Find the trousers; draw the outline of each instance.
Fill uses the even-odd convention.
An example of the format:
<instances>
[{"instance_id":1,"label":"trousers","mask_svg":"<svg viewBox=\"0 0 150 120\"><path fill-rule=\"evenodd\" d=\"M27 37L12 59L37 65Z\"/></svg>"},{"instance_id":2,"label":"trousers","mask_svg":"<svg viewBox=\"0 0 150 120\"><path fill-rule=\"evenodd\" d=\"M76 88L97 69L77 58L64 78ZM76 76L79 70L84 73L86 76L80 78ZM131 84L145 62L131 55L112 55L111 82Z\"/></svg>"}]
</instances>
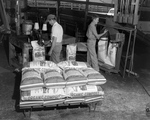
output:
<instances>
[{"instance_id":1,"label":"trousers","mask_svg":"<svg viewBox=\"0 0 150 120\"><path fill-rule=\"evenodd\" d=\"M62 43L57 43L52 51L52 53L50 57L50 60L57 64L58 63L60 62L60 56L62 48Z\"/></svg>"},{"instance_id":2,"label":"trousers","mask_svg":"<svg viewBox=\"0 0 150 120\"><path fill-rule=\"evenodd\" d=\"M98 58L97 57L96 50L95 46L96 48L96 40L94 40L88 39L87 42L87 61L90 66L91 64L91 67L95 69L97 71L99 71Z\"/></svg>"}]
</instances>

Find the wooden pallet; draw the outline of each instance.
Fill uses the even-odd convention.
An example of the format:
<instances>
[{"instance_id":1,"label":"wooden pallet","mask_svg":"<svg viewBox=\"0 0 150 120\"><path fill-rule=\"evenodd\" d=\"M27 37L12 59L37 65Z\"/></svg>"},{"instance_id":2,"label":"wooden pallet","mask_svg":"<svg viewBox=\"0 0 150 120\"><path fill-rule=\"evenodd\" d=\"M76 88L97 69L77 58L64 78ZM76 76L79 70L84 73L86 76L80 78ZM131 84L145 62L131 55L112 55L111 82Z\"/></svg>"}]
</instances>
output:
<instances>
[{"instance_id":1,"label":"wooden pallet","mask_svg":"<svg viewBox=\"0 0 150 120\"><path fill-rule=\"evenodd\" d=\"M19 105L19 109L23 112L25 118L26 117L31 117L31 115L33 111L38 109L38 110L42 109L40 110L53 110L68 109L74 109L87 108L89 112L95 111L93 112L95 112L97 106L101 106L102 104L103 99L99 100L101 101L86 103L79 103L65 104L50 105L49 106L47 105L48 106L38 105L32 106L20 107Z\"/></svg>"}]
</instances>

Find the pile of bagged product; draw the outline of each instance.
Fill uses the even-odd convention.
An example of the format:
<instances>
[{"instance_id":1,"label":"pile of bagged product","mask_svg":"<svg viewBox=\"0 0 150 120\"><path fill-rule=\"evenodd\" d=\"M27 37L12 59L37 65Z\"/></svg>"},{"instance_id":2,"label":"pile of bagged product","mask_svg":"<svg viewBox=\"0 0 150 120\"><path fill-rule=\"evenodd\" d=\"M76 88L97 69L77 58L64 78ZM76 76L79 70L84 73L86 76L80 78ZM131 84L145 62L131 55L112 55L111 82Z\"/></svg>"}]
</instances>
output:
<instances>
[{"instance_id":1,"label":"pile of bagged product","mask_svg":"<svg viewBox=\"0 0 150 120\"><path fill-rule=\"evenodd\" d=\"M62 105L75 104L86 103L84 104L95 102L97 102L103 99L104 95L104 91L102 90L101 85L106 83L106 80L104 76L100 73L96 71L85 63L86 62L77 62L63 61L57 64L54 63L50 61L34 61L27 63L22 69L22 75L20 87L20 107L43 106L49 106Z\"/></svg>"}]
</instances>

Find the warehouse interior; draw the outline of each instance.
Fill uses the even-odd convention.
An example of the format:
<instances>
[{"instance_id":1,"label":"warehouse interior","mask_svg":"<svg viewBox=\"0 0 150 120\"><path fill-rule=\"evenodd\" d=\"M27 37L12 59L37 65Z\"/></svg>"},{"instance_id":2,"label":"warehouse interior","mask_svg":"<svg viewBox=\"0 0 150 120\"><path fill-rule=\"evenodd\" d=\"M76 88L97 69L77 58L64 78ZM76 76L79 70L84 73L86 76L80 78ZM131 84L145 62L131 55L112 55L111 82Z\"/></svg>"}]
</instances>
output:
<instances>
[{"instance_id":1,"label":"warehouse interior","mask_svg":"<svg viewBox=\"0 0 150 120\"><path fill-rule=\"evenodd\" d=\"M150 2L147 0L133 0L130 4L129 0L109 0L105 1L101 0L0 0L0 26L0 76L0 102L1 106L0 111L0 119L5 120L71 120L79 120L83 119L92 120L148 120L150 117L150 84L149 80L150 76L150 67L149 63L150 43L149 39L150 31L149 23L150 19L149 14L150 8L149 10ZM31 106L25 108L19 106L20 98L20 94L21 70L24 63L23 56L25 49L22 45L23 41L29 42L30 35L25 34L25 25L30 25L34 26L34 23L38 22L41 28L48 14L55 14L57 17L57 21L62 25L64 32L64 36L63 47L61 55L61 59L62 61L66 60L66 45L77 43L76 61L87 62L86 40L87 42L86 31L92 15L95 14L99 16L99 23L97 26L97 32L100 33L104 28L108 28L113 43L118 44L117 48L115 66L111 66L106 64L100 64L100 72L106 79L106 83L101 85L104 92L104 98L96 106L95 111L89 111L89 105L73 105L61 106L39 107L35 108ZM121 4L123 7L123 2L128 3L133 7L134 7L134 11L127 11L128 15L127 16L127 22L125 19L125 8L121 10ZM48 31L42 31L42 38L47 41L49 36L46 35L50 30L50 26L48 26ZM108 14L111 8L114 8L113 14ZM29 60L33 59L30 50L29 52ZM96 49L98 53L98 42ZM122 15L122 20L118 19ZM129 21L131 17L132 21ZM120 13L124 14L120 15Z\"/></svg>"}]
</instances>

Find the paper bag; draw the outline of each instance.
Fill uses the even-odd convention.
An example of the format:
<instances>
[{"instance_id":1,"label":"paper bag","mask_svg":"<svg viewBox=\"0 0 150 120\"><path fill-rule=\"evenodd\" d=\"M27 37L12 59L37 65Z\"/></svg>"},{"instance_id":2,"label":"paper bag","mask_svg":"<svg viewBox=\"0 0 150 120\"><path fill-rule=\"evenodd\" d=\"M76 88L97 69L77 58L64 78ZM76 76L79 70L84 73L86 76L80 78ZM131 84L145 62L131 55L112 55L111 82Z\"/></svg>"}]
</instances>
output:
<instances>
[{"instance_id":1,"label":"paper bag","mask_svg":"<svg viewBox=\"0 0 150 120\"><path fill-rule=\"evenodd\" d=\"M66 50L67 54L67 60L70 61L76 61L76 44L69 44L71 45L67 45L67 52Z\"/></svg>"}]
</instances>

